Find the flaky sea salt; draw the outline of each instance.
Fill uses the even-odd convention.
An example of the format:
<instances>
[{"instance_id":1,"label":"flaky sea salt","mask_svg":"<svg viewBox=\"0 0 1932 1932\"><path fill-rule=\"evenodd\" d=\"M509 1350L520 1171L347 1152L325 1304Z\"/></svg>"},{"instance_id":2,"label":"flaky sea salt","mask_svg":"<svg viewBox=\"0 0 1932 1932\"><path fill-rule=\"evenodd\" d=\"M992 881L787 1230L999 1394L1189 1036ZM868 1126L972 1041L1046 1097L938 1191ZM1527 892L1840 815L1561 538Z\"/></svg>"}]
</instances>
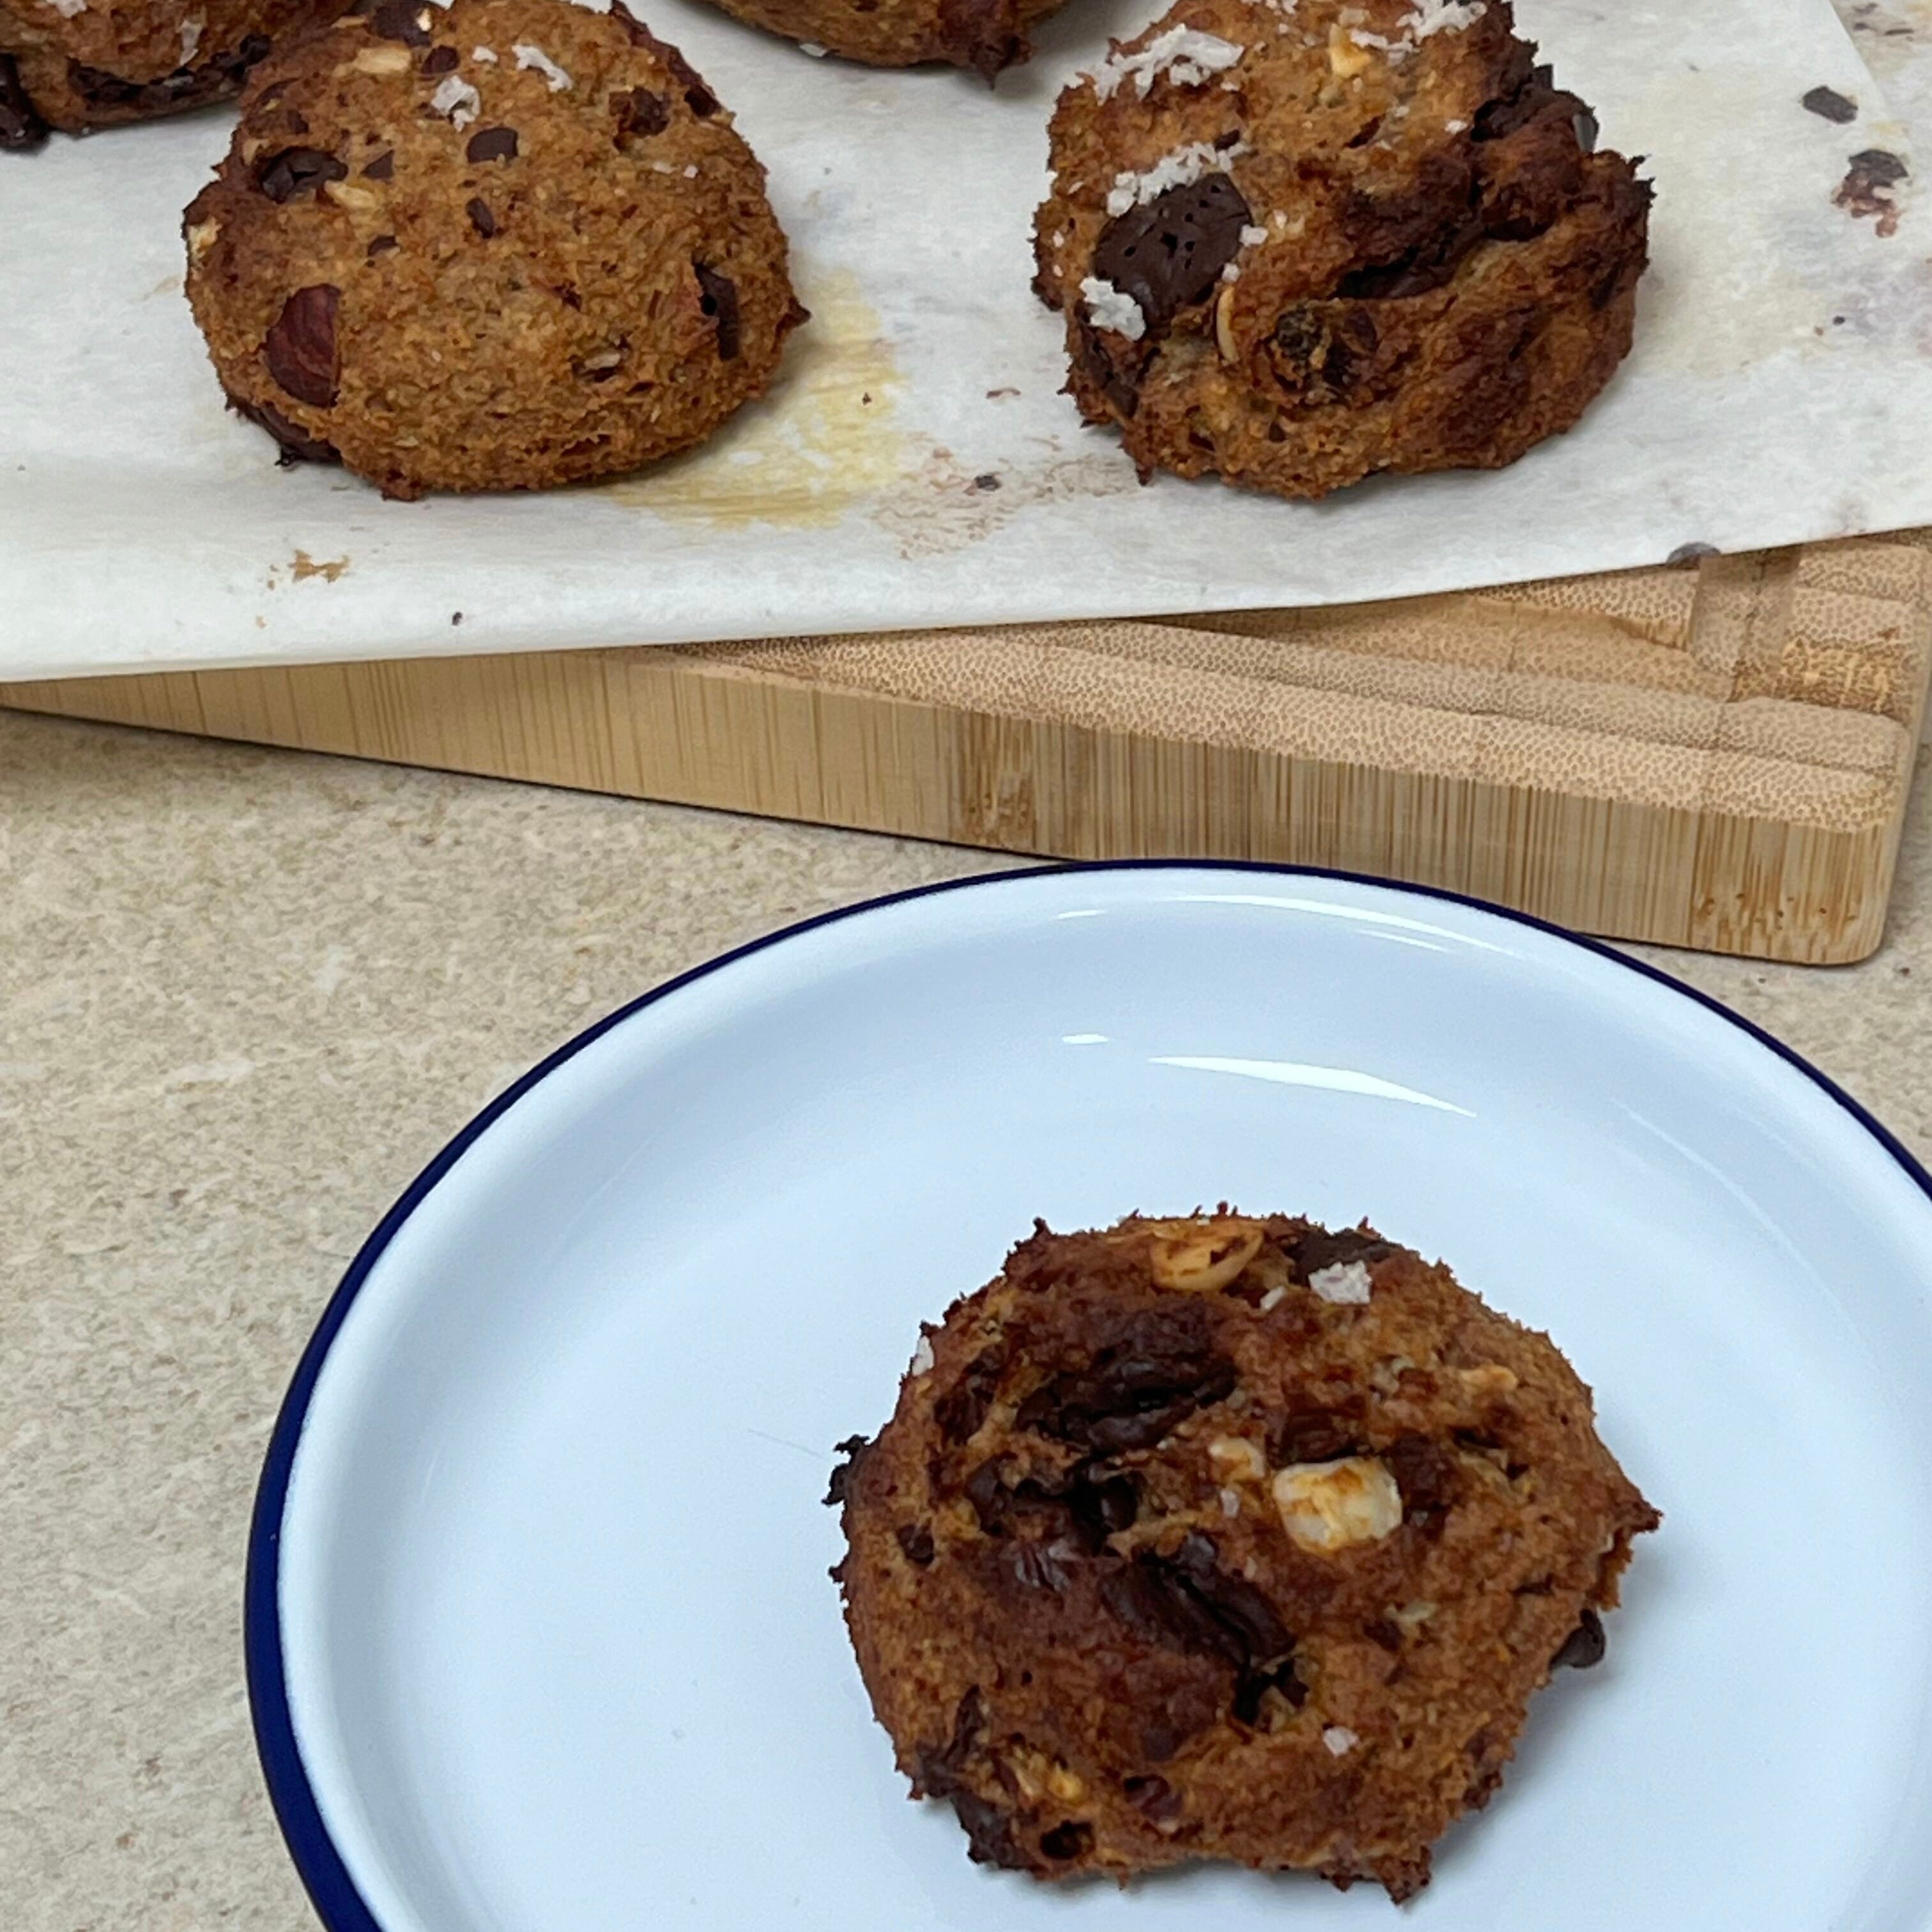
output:
<instances>
[{"instance_id":1,"label":"flaky sea salt","mask_svg":"<svg viewBox=\"0 0 1932 1932\"><path fill-rule=\"evenodd\" d=\"M518 68L533 70L543 74L552 92L568 90L573 84L571 76L537 46L527 43L514 44L512 50Z\"/></svg>"},{"instance_id":2,"label":"flaky sea salt","mask_svg":"<svg viewBox=\"0 0 1932 1932\"><path fill-rule=\"evenodd\" d=\"M1248 224L1241 228L1239 236L1240 244L1245 248L1260 246L1268 240L1268 230L1264 227Z\"/></svg>"},{"instance_id":3,"label":"flaky sea salt","mask_svg":"<svg viewBox=\"0 0 1932 1932\"><path fill-rule=\"evenodd\" d=\"M428 102L432 111L445 116L459 130L476 119L480 110L480 96L473 86L453 73L441 80Z\"/></svg>"},{"instance_id":4,"label":"flaky sea salt","mask_svg":"<svg viewBox=\"0 0 1932 1932\"><path fill-rule=\"evenodd\" d=\"M1117 174L1106 202L1108 216L1118 217L1174 188L1190 184L1210 173L1228 172L1233 159L1246 152L1245 144L1237 142L1223 148L1208 142L1191 142L1170 152L1143 172L1123 171Z\"/></svg>"},{"instance_id":5,"label":"flaky sea salt","mask_svg":"<svg viewBox=\"0 0 1932 1932\"><path fill-rule=\"evenodd\" d=\"M62 18L71 20L86 10L86 0L49 0L55 10Z\"/></svg>"},{"instance_id":6,"label":"flaky sea salt","mask_svg":"<svg viewBox=\"0 0 1932 1932\"><path fill-rule=\"evenodd\" d=\"M1258 1304L1258 1311L1264 1313L1270 1312L1286 1299L1288 1292L1286 1286L1277 1286L1268 1290L1264 1294Z\"/></svg>"},{"instance_id":7,"label":"flaky sea salt","mask_svg":"<svg viewBox=\"0 0 1932 1932\"><path fill-rule=\"evenodd\" d=\"M1238 1492L1232 1487L1222 1487L1219 1492L1219 1501L1223 1515L1231 1518L1237 1516L1240 1514L1240 1500Z\"/></svg>"},{"instance_id":8,"label":"flaky sea salt","mask_svg":"<svg viewBox=\"0 0 1932 1932\"><path fill-rule=\"evenodd\" d=\"M1175 86L1199 86L1210 76L1235 65L1245 50L1240 46L1189 26L1177 26L1160 34L1138 51L1114 50L1091 76L1098 98L1107 101L1125 81L1132 79L1138 98L1146 99L1154 81L1166 74Z\"/></svg>"},{"instance_id":9,"label":"flaky sea salt","mask_svg":"<svg viewBox=\"0 0 1932 1932\"><path fill-rule=\"evenodd\" d=\"M828 50L824 45L814 42L801 41L797 43L799 51L811 58L821 59L826 57Z\"/></svg>"},{"instance_id":10,"label":"flaky sea salt","mask_svg":"<svg viewBox=\"0 0 1932 1932\"><path fill-rule=\"evenodd\" d=\"M1138 340L1145 333L1145 318L1137 302L1109 281L1089 275L1079 284L1090 319L1096 327L1118 333L1130 340Z\"/></svg>"},{"instance_id":11,"label":"flaky sea salt","mask_svg":"<svg viewBox=\"0 0 1932 1932\"><path fill-rule=\"evenodd\" d=\"M1359 1743L1358 1736L1346 1726L1336 1725L1325 1727L1322 1734L1322 1742L1331 1754L1339 1758L1346 1755Z\"/></svg>"},{"instance_id":12,"label":"flaky sea salt","mask_svg":"<svg viewBox=\"0 0 1932 1932\"><path fill-rule=\"evenodd\" d=\"M1332 1265L1315 1271L1310 1277L1310 1287L1322 1300L1335 1305L1366 1304L1372 1299L1372 1279L1366 1264L1358 1260Z\"/></svg>"}]
</instances>

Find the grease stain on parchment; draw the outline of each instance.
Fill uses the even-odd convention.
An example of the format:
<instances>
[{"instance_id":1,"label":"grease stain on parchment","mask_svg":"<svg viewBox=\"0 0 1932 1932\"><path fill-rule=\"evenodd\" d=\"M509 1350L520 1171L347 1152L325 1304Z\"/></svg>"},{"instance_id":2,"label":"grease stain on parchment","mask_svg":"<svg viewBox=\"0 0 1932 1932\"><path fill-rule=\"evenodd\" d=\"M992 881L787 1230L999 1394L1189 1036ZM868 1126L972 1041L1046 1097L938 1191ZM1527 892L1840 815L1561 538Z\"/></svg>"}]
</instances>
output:
<instances>
[{"instance_id":1,"label":"grease stain on parchment","mask_svg":"<svg viewBox=\"0 0 1932 1932\"><path fill-rule=\"evenodd\" d=\"M902 492L880 506L873 520L896 543L902 556L910 560L947 554L985 539L1024 511L1050 503L1118 495L1139 487L1134 466L1116 444L1099 445L1084 454L1067 456L1055 441L1042 458L989 472L962 464L950 449L935 446Z\"/></svg>"},{"instance_id":2,"label":"grease stain on parchment","mask_svg":"<svg viewBox=\"0 0 1932 1932\"><path fill-rule=\"evenodd\" d=\"M675 522L728 529L760 524L795 528L831 527L863 501L895 486L907 468L907 436L892 422L904 384L877 312L863 299L857 278L844 269L822 274L800 290L812 317L789 339L778 376L765 396L741 410L703 446L641 474L600 486L600 494Z\"/></svg>"}]
</instances>

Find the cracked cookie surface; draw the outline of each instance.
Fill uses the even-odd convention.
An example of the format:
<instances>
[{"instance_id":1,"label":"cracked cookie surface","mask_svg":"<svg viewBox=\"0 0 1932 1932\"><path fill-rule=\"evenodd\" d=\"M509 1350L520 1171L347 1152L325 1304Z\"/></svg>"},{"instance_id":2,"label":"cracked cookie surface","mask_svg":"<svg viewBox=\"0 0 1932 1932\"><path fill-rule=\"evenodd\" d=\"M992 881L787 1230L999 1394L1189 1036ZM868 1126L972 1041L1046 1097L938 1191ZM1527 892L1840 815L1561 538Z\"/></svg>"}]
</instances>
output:
<instances>
[{"instance_id":1,"label":"cracked cookie surface","mask_svg":"<svg viewBox=\"0 0 1932 1932\"><path fill-rule=\"evenodd\" d=\"M1373 1233L1222 1213L1060 1236L1040 1226L992 1282L925 1329L892 1418L874 1442L854 1438L832 1485L850 1546L837 1576L862 1678L915 1795L950 1800L977 1860L1049 1877L1136 1872L1202 1858L1379 1882L1398 1900L1426 1882L1432 1840L1499 1784L1534 1694L1556 1664L1595 1663L1633 1539L1660 1520L1595 1435L1589 1392L1549 1340L1490 1310L1447 1271Z\"/></svg>"},{"instance_id":2,"label":"cracked cookie surface","mask_svg":"<svg viewBox=\"0 0 1932 1932\"><path fill-rule=\"evenodd\" d=\"M274 436L288 458L338 460L393 495L539 487L626 472L700 441L772 380L788 332L804 318L788 278L786 242L765 196L764 172L721 103L681 56L617 4L601 15L558 0L456 0L448 7L380 0L266 62L250 85L229 156L184 214L189 298L230 401Z\"/></svg>"},{"instance_id":3,"label":"cracked cookie surface","mask_svg":"<svg viewBox=\"0 0 1932 1932\"><path fill-rule=\"evenodd\" d=\"M1297 497L1316 497L1377 472L1502 466L1576 422L1629 350L1652 194L1625 157L1595 148L1595 118L1515 36L1508 0L1185 0L1063 93L1051 124L1052 185L1036 218L1036 290L1065 319L1072 395L1088 422L1116 424L1144 477L1161 468Z\"/></svg>"}]
</instances>

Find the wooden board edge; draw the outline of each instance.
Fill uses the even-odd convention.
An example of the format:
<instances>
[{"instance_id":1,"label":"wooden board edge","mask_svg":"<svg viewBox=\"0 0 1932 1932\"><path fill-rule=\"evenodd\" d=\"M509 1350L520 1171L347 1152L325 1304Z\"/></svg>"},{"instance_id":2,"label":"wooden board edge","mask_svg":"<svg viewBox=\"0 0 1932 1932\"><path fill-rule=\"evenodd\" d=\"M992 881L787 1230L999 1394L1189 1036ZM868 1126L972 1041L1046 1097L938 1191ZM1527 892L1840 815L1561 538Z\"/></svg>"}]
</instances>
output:
<instances>
[{"instance_id":1,"label":"wooden board edge","mask_svg":"<svg viewBox=\"0 0 1932 1932\"><path fill-rule=\"evenodd\" d=\"M0 686L0 706L1048 856L1254 858L1395 877L1462 891L1604 936L1802 963L1845 964L1868 956L1881 942L1902 817L1842 831L1353 766L1251 748L1150 741L1122 733L750 675L673 649L170 673ZM1715 883L1740 875L1756 888L1745 904Z\"/></svg>"}]
</instances>

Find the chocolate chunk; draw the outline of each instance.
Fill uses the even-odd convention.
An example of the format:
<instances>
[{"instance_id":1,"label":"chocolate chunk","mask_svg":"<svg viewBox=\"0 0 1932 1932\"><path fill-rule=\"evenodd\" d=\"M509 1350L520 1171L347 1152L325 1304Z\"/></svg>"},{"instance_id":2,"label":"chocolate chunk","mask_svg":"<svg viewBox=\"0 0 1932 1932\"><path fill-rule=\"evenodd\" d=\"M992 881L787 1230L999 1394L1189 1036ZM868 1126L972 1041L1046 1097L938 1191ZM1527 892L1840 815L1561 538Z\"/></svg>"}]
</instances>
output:
<instances>
[{"instance_id":1,"label":"chocolate chunk","mask_svg":"<svg viewBox=\"0 0 1932 1932\"><path fill-rule=\"evenodd\" d=\"M1010 1816L1001 1809L969 1791L961 1790L950 1794L953 1808L968 1835L969 1857L974 1862L1006 1869L1027 1870L1030 1864L1013 1838Z\"/></svg>"},{"instance_id":2,"label":"chocolate chunk","mask_svg":"<svg viewBox=\"0 0 1932 1932\"><path fill-rule=\"evenodd\" d=\"M1328 1268L1358 1262L1369 1266L1397 1252L1394 1244L1358 1229L1327 1230L1313 1227L1294 1237L1285 1245L1298 1281L1305 1286L1314 1274ZM1362 318L1370 324L1366 332L1354 332L1351 346L1359 353L1372 352L1376 344L1371 319Z\"/></svg>"},{"instance_id":3,"label":"chocolate chunk","mask_svg":"<svg viewBox=\"0 0 1932 1932\"><path fill-rule=\"evenodd\" d=\"M1016 1412L1016 1426L1106 1455L1150 1447L1196 1410L1224 1399L1234 1388L1238 1374L1233 1361L1215 1351L1206 1310L1197 1301L1184 1300L1135 1312L1097 1352L1088 1369L1054 1376L1028 1397Z\"/></svg>"},{"instance_id":4,"label":"chocolate chunk","mask_svg":"<svg viewBox=\"0 0 1932 1932\"><path fill-rule=\"evenodd\" d=\"M267 431L279 446L278 466L287 469L301 460L330 464L340 463L340 454L332 445L309 436L269 405L248 404L231 393L227 395L228 406Z\"/></svg>"},{"instance_id":5,"label":"chocolate chunk","mask_svg":"<svg viewBox=\"0 0 1932 1932\"><path fill-rule=\"evenodd\" d=\"M619 148L626 148L632 141L652 136L663 131L669 125L670 112L668 101L650 89L640 88L613 93L610 104L616 122L614 138Z\"/></svg>"},{"instance_id":6,"label":"chocolate chunk","mask_svg":"<svg viewBox=\"0 0 1932 1932\"><path fill-rule=\"evenodd\" d=\"M982 1426L993 1402L1006 1359L1005 1348L997 1343L977 1354L953 1385L934 1404L934 1416L943 1442L959 1445L970 1440Z\"/></svg>"},{"instance_id":7,"label":"chocolate chunk","mask_svg":"<svg viewBox=\"0 0 1932 1932\"><path fill-rule=\"evenodd\" d=\"M990 84L1003 68L1025 58L1030 50L1015 0L940 0L937 38L945 58L979 73Z\"/></svg>"},{"instance_id":8,"label":"chocolate chunk","mask_svg":"<svg viewBox=\"0 0 1932 1932\"><path fill-rule=\"evenodd\" d=\"M386 182L393 178L394 166L394 151L386 151L366 164L361 171L362 176L368 179Z\"/></svg>"},{"instance_id":9,"label":"chocolate chunk","mask_svg":"<svg viewBox=\"0 0 1932 1932\"><path fill-rule=\"evenodd\" d=\"M424 58L422 64L422 72L426 76L436 76L454 72L460 64L460 56L455 47L444 45L434 47Z\"/></svg>"},{"instance_id":10,"label":"chocolate chunk","mask_svg":"<svg viewBox=\"0 0 1932 1932\"><path fill-rule=\"evenodd\" d=\"M1181 1798L1163 1777L1150 1774L1126 1777L1123 1781L1123 1790L1130 1802L1150 1820L1157 1822L1169 1821L1179 1816L1183 1808Z\"/></svg>"},{"instance_id":11,"label":"chocolate chunk","mask_svg":"<svg viewBox=\"0 0 1932 1932\"><path fill-rule=\"evenodd\" d=\"M1819 86L1808 91L1802 98L1802 106L1807 110L1837 124L1847 124L1856 118L1860 110L1856 102L1827 86Z\"/></svg>"},{"instance_id":12,"label":"chocolate chunk","mask_svg":"<svg viewBox=\"0 0 1932 1932\"><path fill-rule=\"evenodd\" d=\"M855 1435L835 1444L836 1452L847 1459L835 1466L830 1474L826 1494L824 1500L827 1505L842 1505L847 1499L849 1484L859 1468L866 1454L873 1447L872 1440L862 1435Z\"/></svg>"},{"instance_id":13,"label":"chocolate chunk","mask_svg":"<svg viewBox=\"0 0 1932 1932\"><path fill-rule=\"evenodd\" d=\"M929 1528L921 1523L899 1525L896 1532L896 1538L906 1558L918 1567L927 1567L934 1560L935 1541Z\"/></svg>"},{"instance_id":14,"label":"chocolate chunk","mask_svg":"<svg viewBox=\"0 0 1932 1932\"><path fill-rule=\"evenodd\" d=\"M1269 1461L1275 1466L1338 1460L1360 1452L1360 1424L1341 1412L1317 1408L1292 1408L1270 1427L1268 1446Z\"/></svg>"},{"instance_id":15,"label":"chocolate chunk","mask_svg":"<svg viewBox=\"0 0 1932 1932\"><path fill-rule=\"evenodd\" d=\"M368 14L372 32L379 37L412 46L425 46L430 44L429 10L421 0L380 0Z\"/></svg>"},{"instance_id":16,"label":"chocolate chunk","mask_svg":"<svg viewBox=\"0 0 1932 1932\"><path fill-rule=\"evenodd\" d=\"M1218 285L1222 269L1239 252L1242 230L1252 218L1247 202L1228 176L1216 173L1167 190L1112 220L1101 232L1093 258L1092 273L1132 298L1139 306L1150 334L1164 331L1181 309L1204 300Z\"/></svg>"},{"instance_id":17,"label":"chocolate chunk","mask_svg":"<svg viewBox=\"0 0 1932 1932\"><path fill-rule=\"evenodd\" d=\"M1042 1834L1039 1842L1042 1855L1058 1862L1082 1857L1093 1847L1094 1832L1091 1825L1083 1820L1068 1820Z\"/></svg>"},{"instance_id":18,"label":"chocolate chunk","mask_svg":"<svg viewBox=\"0 0 1932 1932\"><path fill-rule=\"evenodd\" d=\"M474 164L514 159L518 153L519 142L516 130L506 126L481 129L471 136L466 147L466 158Z\"/></svg>"},{"instance_id":19,"label":"chocolate chunk","mask_svg":"<svg viewBox=\"0 0 1932 1932\"><path fill-rule=\"evenodd\" d=\"M1402 1436L1381 1452L1381 1458L1395 1480L1404 1503L1404 1520L1431 1534L1437 1533L1460 1491L1460 1474L1453 1453L1434 1440L1417 1433Z\"/></svg>"},{"instance_id":20,"label":"chocolate chunk","mask_svg":"<svg viewBox=\"0 0 1932 1932\"><path fill-rule=\"evenodd\" d=\"M284 391L298 400L317 408L332 407L337 398L338 386L336 325L340 292L332 284L303 287L290 297L268 333L262 347L269 374Z\"/></svg>"},{"instance_id":21,"label":"chocolate chunk","mask_svg":"<svg viewBox=\"0 0 1932 1932\"><path fill-rule=\"evenodd\" d=\"M620 0L615 0L610 13L634 44L649 50L670 72L683 92L687 105L698 118L708 118L718 111L720 104L676 46L658 40Z\"/></svg>"},{"instance_id":22,"label":"chocolate chunk","mask_svg":"<svg viewBox=\"0 0 1932 1932\"><path fill-rule=\"evenodd\" d=\"M1220 1568L1217 1546L1203 1532L1192 1532L1171 1558L1144 1550L1101 1580L1100 1598L1114 1618L1143 1640L1161 1647L1220 1658L1246 1676L1260 1669L1273 1670L1293 1648L1293 1640L1265 1594L1244 1578Z\"/></svg>"},{"instance_id":23,"label":"chocolate chunk","mask_svg":"<svg viewBox=\"0 0 1932 1932\"><path fill-rule=\"evenodd\" d=\"M1402 1642L1400 1628L1387 1618L1376 1618L1364 1625L1364 1635L1384 1651L1392 1653L1400 1652Z\"/></svg>"},{"instance_id":24,"label":"chocolate chunk","mask_svg":"<svg viewBox=\"0 0 1932 1932\"><path fill-rule=\"evenodd\" d=\"M91 106L147 116L170 112L232 94L238 88L250 69L266 56L271 45L267 36L251 33L233 50L217 54L197 65L182 67L156 81L138 82L74 60L68 62L69 86Z\"/></svg>"},{"instance_id":25,"label":"chocolate chunk","mask_svg":"<svg viewBox=\"0 0 1932 1932\"><path fill-rule=\"evenodd\" d=\"M19 77L16 62L12 56L0 52L0 151L24 152L43 145L50 131L46 123L40 117Z\"/></svg>"},{"instance_id":26,"label":"chocolate chunk","mask_svg":"<svg viewBox=\"0 0 1932 1932\"><path fill-rule=\"evenodd\" d=\"M716 320L718 350L721 360L729 361L737 358L741 346L740 304L736 285L731 279L704 263L694 260L692 266L702 291L700 306L704 314Z\"/></svg>"},{"instance_id":27,"label":"chocolate chunk","mask_svg":"<svg viewBox=\"0 0 1932 1932\"><path fill-rule=\"evenodd\" d=\"M1586 1606L1582 1612L1580 1624L1558 1649L1552 1660L1552 1668L1568 1667L1586 1670L1600 1663L1606 1652L1606 1640L1600 1617L1595 1610Z\"/></svg>"},{"instance_id":28,"label":"chocolate chunk","mask_svg":"<svg viewBox=\"0 0 1932 1932\"><path fill-rule=\"evenodd\" d=\"M495 217L487 203L480 198L472 198L466 204L466 212L472 227L478 236L484 238L491 238L497 231L497 224Z\"/></svg>"},{"instance_id":29,"label":"chocolate chunk","mask_svg":"<svg viewBox=\"0 0 1932 1932\"><path fill-rule=\"evenodd\" d=\"M1593 110L1581 104L1571 116L1573 132L1579 148L1586 155L1594 153L1600 131L1600 124Z\"/></svg>"},{"instance_id":30,"label":"chocolate chunk","mask_svg":"<svg viewBox=\"0 0 1932 1932\"><path fill-rule=\"evenodd\" d=\"M279 149L257 160L254 172L256 188L272 202L280 205L302 194L318 194L323 183L343 179L347 173L346 165L332 153L311 147L301 146Z\"/></svg>"},{"instance_id":31,"label":"chocolate chunk","mask_svg":"<svg viewBox=\"0 0 1932 1932\"><path fill-rule=\"evenodd\" d=\"M952 1731L946 1744L938 1747L921 1746L916 1754L915 1796L946 1797L961 1788L963 1769L976 1750L986 1724L984 1703L979 1685L970 1685L956 1705Z\"/></svg>"}]
</instances>

